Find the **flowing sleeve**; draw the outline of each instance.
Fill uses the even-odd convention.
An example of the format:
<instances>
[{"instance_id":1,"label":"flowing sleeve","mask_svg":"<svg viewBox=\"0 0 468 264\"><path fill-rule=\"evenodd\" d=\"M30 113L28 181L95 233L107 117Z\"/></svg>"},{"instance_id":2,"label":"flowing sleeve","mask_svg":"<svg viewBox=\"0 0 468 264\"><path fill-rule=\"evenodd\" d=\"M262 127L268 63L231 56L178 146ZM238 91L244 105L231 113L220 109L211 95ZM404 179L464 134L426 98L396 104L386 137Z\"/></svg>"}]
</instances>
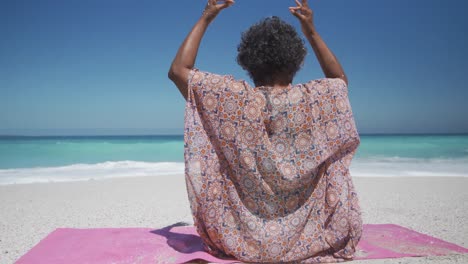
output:
<instances>
[{"instance_id":1,"label":"flowing sleeve","mask_svg":"<svg viewBox=\"0 0 468 264\"><path fill-rule=\"evenodd\" d=\"M234 80L233 75L224 75L211 73L194 68L189 72L188 85L188 95L187 102L189 107L196 107L195 112L200 116L200 121L203 125L203 129L210 135L210 140L218 141L219 135L219 126L222 122L221 119L225 119L224 115L226 111L224 102L229 101L240 100L245 96L244 93L246 88L242 82ZM235 95L237 99L233 98Z\"/></svg>"},{"instance_id":2,"label":"flowing sleeve","mask_svg":"<svg viewBox=\"0 0 468 264\"><path fill-rule=\"evenodd\" d=\"M232 96L233 90L239 89L240 93L244 86L234 81L232 75L223 75L206 72L194 68L190 71L188 81L188 95L185 108L184 145L185 174L187 191L195 226L198 233L204 241L205 249L212 254L220 256L225 253L220 248L220 239L217 235L217 225L213 223L221 213L226 206L225 202L227 198L219 199L221 194L226 193L225 187L229 180L225 175L227 166L223 163L222 154L220 150L223 140L219 135L219 128L222 124L223 106L222 101L226 101L228 96Z\"/></svg>"},{"instance_id":3,"label":"flowing sleeve","mask_svg":"<svg viewBox=\"0 0 468 264\"><path fill-rule=\"evenodd\" d=\"M325 238L331 247L335 249L334 256L339 257L350 258L355 251L362 234L362 220L361 211L358 198L349 169L352 160L360 143L360 138L356 126L351 106L348 95L348 88L345 82L339 78L322 78L329 90L329 100L324 100L324 103L329 102L334 114L327 118L327 111L323 114L325 127L323 134L328 136L336 133L341 143L335 147L333 145L334 140L327 140L327 147L331 150L329 158L325 161L326 167L324 178L326 189L325 201L324 206L329 215L327 219L325 228L326 232ZM344 246L343 245L344 233L348 236Z\"/></svg>"},{"instance_id":4,"label":"flowing sleeve","mask_svg":"<svg viewBox=\"0 0 468 264\"><path fill-rule=\"evenodd\" d=\"M188 95L185 107L184 126L184 149L185 171L185 176L187 192L194 223L198 233L204 241L205 250L213 254L221 254L212 240L209 238L208 229L205 222L206 208L205 196L207 192L205 187L209 182L206 176L206 172L209 165L207 161L207 157L213 157L212 149L212 144L209 139L209 135L204 128L203 115L201 110L203 107L199 100L203 98L202 94L208 90L203 84L206 80L210 78L211 74L207 72L203 72L193 67L189 73L188 84Z\"/></svg>"}]
</instances>

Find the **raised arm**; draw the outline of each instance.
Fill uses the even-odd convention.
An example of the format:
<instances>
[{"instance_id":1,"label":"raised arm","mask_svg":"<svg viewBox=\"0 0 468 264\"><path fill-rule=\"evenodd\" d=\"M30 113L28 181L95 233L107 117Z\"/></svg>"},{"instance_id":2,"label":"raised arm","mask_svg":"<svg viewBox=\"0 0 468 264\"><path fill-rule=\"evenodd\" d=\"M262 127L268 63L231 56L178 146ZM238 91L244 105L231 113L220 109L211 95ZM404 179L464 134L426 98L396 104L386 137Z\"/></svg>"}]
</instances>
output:
<instances>
[{"instance_id":1,"label":"raised arm","mask_svg":"<svg viewBox=\"0 0 468 264\"><path fill-rule=\"evenodd\" d=\"M343 80L348 86L348 80L338 60L332 52L327 46L321 37L316 30L313 21L313 13L308 4L308 0L302 0L302 3L297 0L295 0L297 6L289 8L291 13L298 18L301 24L302 31L308 40L314 51L324 73L327 78L339 78Z\"/></svg>"},{"instance_id":2,"label":"raised arm","mask_svg":"<svg viewBox=\"0 0 468 264\"><path fill-rule=\"evenodd\" d=\"M219 4L217 0L208 0L208 1L202 16L197 22L180 47L173 61L168 73L168 77L174 82L185 99L187 99L188 91L187 84L190 70L194 67L195 62L201 40L208 26L214 19L218 15L221 10L230 6L235 2L232 0L226 0Z\"/></svg>"}]
</instances>

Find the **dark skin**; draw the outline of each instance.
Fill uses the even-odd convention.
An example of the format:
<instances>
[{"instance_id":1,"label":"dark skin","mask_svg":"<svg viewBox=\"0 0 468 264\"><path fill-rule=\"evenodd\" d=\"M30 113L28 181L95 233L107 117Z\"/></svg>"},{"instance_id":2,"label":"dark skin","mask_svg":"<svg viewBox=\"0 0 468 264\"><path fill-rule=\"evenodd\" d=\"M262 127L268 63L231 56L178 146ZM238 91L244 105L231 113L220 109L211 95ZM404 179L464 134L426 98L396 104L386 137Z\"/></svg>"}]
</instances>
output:
<instances>
[{"instance_id":1,"label":"dark skin","mask_svg":"<svg viewBox=\"0 0 468 264\"><path fill-rule=\"evenodd\" d=\"M235 1L231 0L218 1L216 0L208 0L207 4L203 13L181 45L173 61L169 71L168 76L176 85L184 98L187 99L188 91L188 79L190 71L194 66L199 47L203 36L211 22L216 18L221 11L233 5ZM310 7L307 0L295 0L297 6L289 7L291 14L298 18L303 33L308 40L314 51L324 73L326 78L341 78L348 86L348 80L339 62L335 56L327 46L316 30L313 20L313 12ZM276 78L270 83L256 83L255 86L269 86L277 88L287 88L290 80L284 80L280 78Z\"/></svg>"}]
</instances>

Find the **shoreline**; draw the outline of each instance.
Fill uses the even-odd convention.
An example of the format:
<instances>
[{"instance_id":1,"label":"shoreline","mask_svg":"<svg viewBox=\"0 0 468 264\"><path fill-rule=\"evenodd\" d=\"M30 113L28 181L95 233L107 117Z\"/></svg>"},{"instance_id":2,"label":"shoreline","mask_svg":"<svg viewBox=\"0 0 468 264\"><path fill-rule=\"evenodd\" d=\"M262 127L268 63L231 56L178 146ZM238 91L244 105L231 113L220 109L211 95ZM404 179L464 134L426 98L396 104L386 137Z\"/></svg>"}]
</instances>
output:
<instances>
[{"instance_id":1,"label":"shoreline","mask_svg":"<svg viewBox=\"0 0 468 264\"><path fill-rule=\"evenodd\" d=\"M193 223L183 174L162 176L141 176L69 182L32 183L0 185L0 209L2 213L0 225L0 263L12 263L34 246L56 228L61 227L91 228L96 227L140 227L161 228L179 222ZM362 177L356 176L353 180L360 202L364 224L394 223L462 246L468 247L468 203L468 177ZM428 257L358 261L352 263L468 263L468 254Z\"/></svg>"},{"instance_id":2,"label":"shoreline","mask_svg":"<svg viewBox=\"0 0 468 264\"><path fill-rule=\"evenodd\" d=\"M5 186L22 186L38 184L48 184L71 183L94 182L124 179L147 178L159 178L164 180L165 177L184 175L184 164L179 162L161 162L160 164L168 166L181 166L181 168L173 169L171 172L171 168L167 169L164 172L151 175L147 173L154 173L154 171L148 171L135 175L131 175L127 172L123 172L120 176L116 171L111 172L105 171L104 173L95 171L83 172L83 175L94 172L99 176L85 176L88 178L81 178L82 175L67 177L60 174L47 177L43 174L53 171L44 171L33 177L22 177L22 175L38 173L34 170L54 169L57 167L42 167L28 168L6 169L0 169L0 187ZM353 170L349 171L354 179L363 179L367 178L371 179L375 178L388 179L434 178L441 178L468 179L468 174L458 174L446 172L445 173L428 173L424 171L415 172L411 171L407 171L408 175L394 174L392 175L387 172L374 173L361 171L357 173L353 173ZM19 178L14 182L2 180L2 171L15 171L15 176ZM76 170L76 165L72 165L68 166L63 166L58 168L69 167ZM114 176L102 175L105 173L114 173ZM142 171L147 168L132 168L134 171L139 169ZM90 166L89 164L77 164L79 165ZM6 176L7 179L13 176ZM153 170L161 169L160 167ZM140 162L143 164L146 162Z\"/></svg>"}]
</instances>

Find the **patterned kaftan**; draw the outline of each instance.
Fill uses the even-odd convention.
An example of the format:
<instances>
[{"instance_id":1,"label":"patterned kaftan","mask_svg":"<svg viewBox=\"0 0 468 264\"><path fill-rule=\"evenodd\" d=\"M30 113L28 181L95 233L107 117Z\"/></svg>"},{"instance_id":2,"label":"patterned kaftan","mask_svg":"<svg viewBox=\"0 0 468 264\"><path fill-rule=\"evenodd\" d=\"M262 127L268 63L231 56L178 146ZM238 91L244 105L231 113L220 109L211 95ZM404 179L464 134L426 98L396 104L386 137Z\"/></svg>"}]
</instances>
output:
<instances>
[{"instance_id":1,"label":"patterned kaftan","mask_svg":"<svg viewBox=\"0 0 468 264\"><path fill-rule=\"evenodd\" d=\"M349 101L346 83L339 78L322 78L302 84L291 85L286 89L267 87L251 88L247 82L235 80L232 75L219 75L192 69L189 76L185 120L185 173L188 194L196 228L204 242L207 251L216 256L232 256L241 261L254 262L277 262L302 261L306 263L331 261L340 262L352 258L362 231L362 222L358 198L349 171L350 163L360 142Z\"/></svg>"}]
</instances>

